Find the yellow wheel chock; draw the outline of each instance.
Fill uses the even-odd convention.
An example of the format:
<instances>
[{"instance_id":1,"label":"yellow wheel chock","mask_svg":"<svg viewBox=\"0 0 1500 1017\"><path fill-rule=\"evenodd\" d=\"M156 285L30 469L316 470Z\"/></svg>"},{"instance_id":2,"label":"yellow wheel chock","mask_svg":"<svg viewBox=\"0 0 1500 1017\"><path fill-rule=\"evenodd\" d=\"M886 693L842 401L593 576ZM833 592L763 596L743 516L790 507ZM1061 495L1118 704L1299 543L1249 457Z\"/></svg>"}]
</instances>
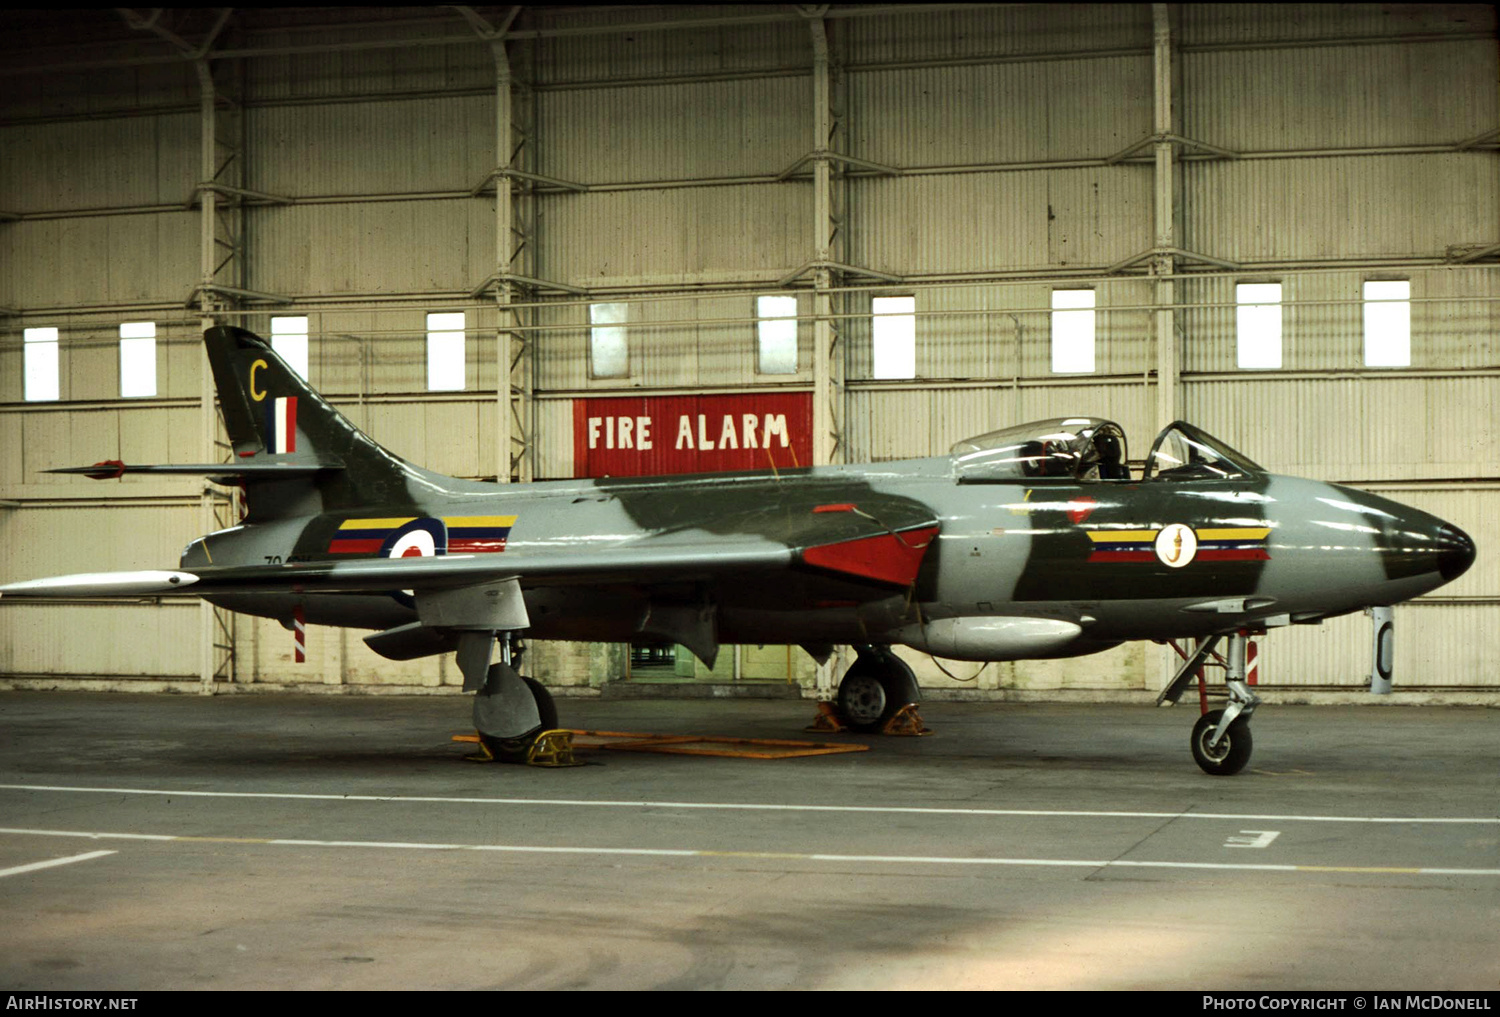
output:
<instances>
[{"instance_id":1,"label":"yellow wheel chock","mask_svg":"<svg viewBox=\"0 0 1500 1017\"><path fill-rule=\"evenodd\" d=\"M576 759L573 750L573 732L566 729L555 729L540 732L527 749L524 763L530 766L552 768L582 766L587 764ZM452 741L476 744L478 752L463 757L467 762L495 762L497 758L476 732L472 735L454 735Z\"/></svg>"},{"instance_id":2,"label":"yellow wheel chock","mask_svg":"<svg viewBox=\"0 0 1500 1017\"><path fill-rule=\"evenodd\" d=\"M527 751L526 764L530 766L545 767L569 767L586 765L574 757L572 731L563 728L541 732Z\"/></svg>"},{"instance_id":3,"label":"yellow wheel chock","mask_svg":"<svg viewBox=\"0 0 1500 1017\"><path fill-rule=\"evenodd\" d=\"M803 729L808 732L825 733L834 733L845 732L847 728L838 717L836 707L832 702L825 701L817 703L818 715L812 725Z\"/></svg>"},{"instance_id":4,"label":"yellow wheel chock","mask_svg":"<svg viewBox=\"0 0 1500 1017\"><path fill-rule=\"evenodd\" d=\"M881 729L881 733L887 735L910 736L921 736L931 734L931 730L926 727L918 711L918 703L909 703L900 708L886 723Z\"/></svg>"}]
</instances>

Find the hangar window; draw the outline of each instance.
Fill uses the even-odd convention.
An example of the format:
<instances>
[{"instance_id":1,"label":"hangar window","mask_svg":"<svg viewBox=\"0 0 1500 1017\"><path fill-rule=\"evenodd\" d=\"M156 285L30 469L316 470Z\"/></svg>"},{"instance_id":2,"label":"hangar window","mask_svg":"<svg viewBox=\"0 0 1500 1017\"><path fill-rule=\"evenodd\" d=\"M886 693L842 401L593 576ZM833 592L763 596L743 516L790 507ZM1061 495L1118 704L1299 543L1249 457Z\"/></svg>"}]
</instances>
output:
<instances>
[{"instance_id":1,"label":"hangar window","mask_svg":"<svg viewBox=\"0 0 1500 1017\"><path fill-rule=\"evenodd\" d=\"M308 365L309 355L308 326L309 318L305 316L279 316L271 318L271 347L303 381L308 380Z\"/></svg>"},{"instance_id":2,"label":"hangar window","mask_svg":"<svg viewBox=\"0 0 1500 1017\"><path fill-rule=\"evenodd\" d=\"M465 361L465 312L446 312L442 313L430 313L426 316L427 328L427 387L429 391L456 391L464 389L466 380Z\"/></svg>"},{"instance_id":3,"label":"hangar window","mask_svg":"<svg viewBox=\"0 0 1500 1017\"><path fill-rule=\"evenodd\" d=\"M1363 283L1364 341L1364 365L1374 367L1407 367L1411 365L1411 323L1410 282L1406 280L1393 281L1367 281Z\"/></svg>"},{"instance_id":4,"label":"hangar window","mask_svg":"<svg viewBox=\"0 0 1500 1017\"><path fill-rule=\"evenodd\" d=\"M872 301L872 330L873 354L872 377L876 379L915 379L915 296L892 297L875 297Z\"/></svg>"},{"instance_id":5,"label":"hangar window","mask_svg":"<svg viewBox=\"0 0 1500 1017\"><path fill-rule=\"evenodd\" d=\"M1090 289L1052 290L1051 298L1052 372L1057 373L1091 373L1095 371L1096 294Z\"/></svg>"},{"instance_id":6,"label":"hangar window","mask_svg":"<svg viewBox=\"0 0 1500 1017\"><path fill-rule=\"evenodd\" d=\"M157 392L156 329L155 322L128 322L121 324L119 329L120 341L119 357L120 377L120 395L126 398L155 396Z\"/></svg>"},{"instance_id":7,"label":"hangar window","mask_svg":"<svg viewBox=\"0 0 1500 1017\"><path fill-rule=\"evenodd\" d=\"M23 398L27 401L54 401L60 399L59 372L59 330L53 327L24 328Z\"/></svg>"},{"instance_id":8,"label":"hangar window","mask_svg":"<svg viewBox=\"0 0 1500 1017\"><path fill-rule=\"evenodd\" d=\"M1282 287L1280 283L1236 284L1236 303L1237 367L1249 369L1279 369L1282 365Z\"/></svg>"},{"instance_id":9,"label":"hangar window","mask_svg":"<svg viewBox=\"0 0 1500 1017\"><path fill-rule=\"evenodd\" d=\"M628 348L625 324L628 317L628 305L624 303L599 303L590 305L590 355L591 375L596 378L628 377L629 372Z\"/></svg>"},{"instance_id":10,"label":"hangar window","mask_svg":"<svg viewBox=\"0 0 1500 1017\"><path fill-rule=\"evenodd\" d=\"M792 296L760 296L756 301L758 352L758 372L764 374L796 374L798 365L797 322L797 299Z\"/></svg>"}]
</instances>

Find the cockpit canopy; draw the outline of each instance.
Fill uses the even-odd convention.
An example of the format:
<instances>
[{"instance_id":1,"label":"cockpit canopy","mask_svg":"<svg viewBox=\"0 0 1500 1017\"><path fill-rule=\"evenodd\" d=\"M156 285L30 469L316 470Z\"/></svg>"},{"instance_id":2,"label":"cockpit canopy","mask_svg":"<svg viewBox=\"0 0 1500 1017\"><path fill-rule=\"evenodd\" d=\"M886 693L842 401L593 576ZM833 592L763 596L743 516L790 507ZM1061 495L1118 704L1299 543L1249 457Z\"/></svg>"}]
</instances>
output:
<instances>
[{"instance_id":1,"label":"cockpit canopy","mask_svg":"<svg viewBox=\"0 0 1500 1017\"><path fill-rule=\"evenodd\" d=\"M958 442L950 450L956 479L969 483L1049 479L1082 482L1130 481L1134 478L1129 465L1125 434L1117 423L1089 417L1068 417L1034 422L991 432ZM1140 480L1176 481L1236 479L1264 472L1257 464L1194 426L1178 420L1157 435Z\"/></svg>"}]
</instances>

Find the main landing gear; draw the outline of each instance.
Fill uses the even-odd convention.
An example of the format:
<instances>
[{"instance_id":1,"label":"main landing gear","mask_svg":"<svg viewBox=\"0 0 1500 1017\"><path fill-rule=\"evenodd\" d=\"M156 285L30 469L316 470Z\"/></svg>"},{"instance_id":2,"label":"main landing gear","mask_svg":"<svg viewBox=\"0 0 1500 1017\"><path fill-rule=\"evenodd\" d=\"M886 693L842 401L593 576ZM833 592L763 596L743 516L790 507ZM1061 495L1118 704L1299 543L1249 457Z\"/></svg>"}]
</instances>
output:
<instances>
[{"instance_id":1,"label":"main landing gear","mask_svg":"<svg viewBox=\"0 0 1500 1017\"><path fill-rule=\"evenodd\" d=\"M920 692L914 674L907 664L885 647L865 645L856 647L858 658L848 669L839 685L836 702L838 718L849 729L865 733L882 731L903 707L920 702Z\"/></svg>"},{"instance_id":2,"label":"main landing gear","mask_svg":"<svg viewBox=\"0 0 1500 1017\"><path fill-rule=\"evenodd\" d=\"M483 682L476 692L473 705L473 720L481 743L494 759L506 762L525 762L539 736L558 727L558 716L555 703L549 691L533 678L521 675L517 672L524 651L519 641L514 639L511 633L500 633L502 660L487 667L483 674ZM471 661L464 661L461 643L460 666L469 665L465 672L467 689L470 675L475 669ZM482 661L487 662L491 643L486 638L483 651Z\"/></svg>"},{"instance_id":3,"label":"main landing gear","mask_svg":"<svg viewBox=\"0 0 1500 1017\"><path fill-rule=\"evenodd\" d=\"M1223 658L1229 702L1223 709L1204 712L1194 726L1189 744L1195 761L1206 773L1218 776L1232 775L1242 770L1249 761L1253 745L1249 720L1260 700L1246 682L1246 649L1250 633L1242 630L1227 637L1229 642L1226 654ZM1214 653L1214 648L1223 636L1214 635L1202 639L1191 654L1187 654L1180 670L1157 700L1157 704L1177 701L1193 678L1199 675L1204 664Z\"/></svg>"}]
</instances>

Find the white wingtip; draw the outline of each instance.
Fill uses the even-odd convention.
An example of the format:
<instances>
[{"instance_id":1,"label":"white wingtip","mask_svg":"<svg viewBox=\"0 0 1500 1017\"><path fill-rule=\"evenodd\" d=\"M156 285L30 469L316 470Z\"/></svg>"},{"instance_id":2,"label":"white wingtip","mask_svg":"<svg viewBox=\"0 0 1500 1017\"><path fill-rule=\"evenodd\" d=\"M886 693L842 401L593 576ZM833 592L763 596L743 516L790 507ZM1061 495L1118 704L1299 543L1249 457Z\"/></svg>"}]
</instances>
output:
<instances>
[{"instance_id":1,"label":"white wingtip","mask_svg":"<svg viewBox=\"0 0 1500 1017\"><path fill-rule=\"evenodd\" d=\"M40 579L8 584L0 588L0 596L68 597L73 596L154 596L176 594L199 581L197 576L187 572L160 570L78 574Z\"/></svg>"}]
</instances>

